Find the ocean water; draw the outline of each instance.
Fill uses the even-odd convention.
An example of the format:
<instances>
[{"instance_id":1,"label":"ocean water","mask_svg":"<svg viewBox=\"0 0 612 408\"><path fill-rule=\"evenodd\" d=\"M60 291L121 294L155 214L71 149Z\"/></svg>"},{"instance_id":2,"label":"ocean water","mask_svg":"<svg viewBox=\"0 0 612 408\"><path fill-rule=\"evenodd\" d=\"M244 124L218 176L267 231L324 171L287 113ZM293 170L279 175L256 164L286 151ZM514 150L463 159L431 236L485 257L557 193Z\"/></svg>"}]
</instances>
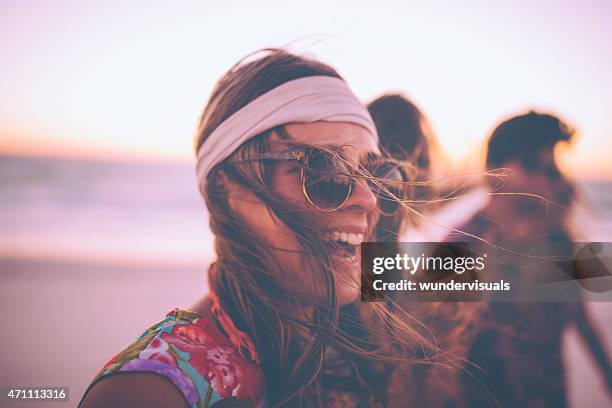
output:
<instances>
[{"instance_id":1,"label":"ocean water","mask_svg":"<svg viewBox=\"0 0 612 408\"><path fill-rule=\"evenodd\" d=\"M201 262L211 257L212 249L206 209L197 189L193 167L188 164L159 164L94 162L86 161L8 157L0 157L0 255L39 258L144 262Z\"/></svg>"}]
</instances>

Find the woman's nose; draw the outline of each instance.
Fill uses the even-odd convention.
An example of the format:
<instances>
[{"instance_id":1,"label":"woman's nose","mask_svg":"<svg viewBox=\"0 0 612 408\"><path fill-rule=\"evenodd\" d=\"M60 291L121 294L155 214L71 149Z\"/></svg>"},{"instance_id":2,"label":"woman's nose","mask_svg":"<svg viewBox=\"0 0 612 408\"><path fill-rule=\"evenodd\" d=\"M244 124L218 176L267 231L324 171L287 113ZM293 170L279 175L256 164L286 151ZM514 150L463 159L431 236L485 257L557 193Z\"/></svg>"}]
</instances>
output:
<instances>
[{"instance_id":1,"label":"woman's nose","mask_svg":"<svg viewBox=\"0 0 612 408\"><path fill-rule=\"evenodd\" d=\"M371 189L368 185L367 181L363 180L358 180L355 184L353 191L346 204L345 205L345 209L358 209L367 212L374 210L377 204L377 199Z\"/></svg>"}]
</instances>

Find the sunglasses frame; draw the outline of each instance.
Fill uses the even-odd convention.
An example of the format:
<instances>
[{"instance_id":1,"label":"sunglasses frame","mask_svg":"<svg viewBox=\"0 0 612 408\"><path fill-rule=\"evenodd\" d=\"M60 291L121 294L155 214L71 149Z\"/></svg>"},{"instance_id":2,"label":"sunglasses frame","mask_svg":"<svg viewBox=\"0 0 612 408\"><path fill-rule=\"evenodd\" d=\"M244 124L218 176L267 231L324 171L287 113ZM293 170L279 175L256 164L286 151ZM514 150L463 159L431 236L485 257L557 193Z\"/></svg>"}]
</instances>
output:
<instances>
[{"instance_id":1,"label":"sunglasses frame","mask_svg":"<svg viewBox=\"0 0 612 408\"><path fill-rule=\"evenodd\" d=\"M308 203L317 209L324 212L331 212L336 211L343 207L353 194L355 183L354 181L350 183L346 196L343 201L339 205L332 208L321 207L314 202L308 193L306 185L305 174L308 164L308 156L307 152L310 150L317 150L323 153L327 152L323 149L306 145L294 145L284 150L273 152L266 152L254 158L239 160L234 160L230 163L238 163L256 160L293 161L297 161L301 163L300 180L302 192ZM387 163L393 164L400 172L402 176L403 182L407 182L408 177L404 167L406 163L390 158L383 157L380 164ZM383 211L380 205L381 196L376 198L379 203L378 207L382 215L387 216L394 216L399 210L399 209L392 213L387 213ZM355 177L354 175L346 174L349 177Z\"/></svg>"}]
</instances>

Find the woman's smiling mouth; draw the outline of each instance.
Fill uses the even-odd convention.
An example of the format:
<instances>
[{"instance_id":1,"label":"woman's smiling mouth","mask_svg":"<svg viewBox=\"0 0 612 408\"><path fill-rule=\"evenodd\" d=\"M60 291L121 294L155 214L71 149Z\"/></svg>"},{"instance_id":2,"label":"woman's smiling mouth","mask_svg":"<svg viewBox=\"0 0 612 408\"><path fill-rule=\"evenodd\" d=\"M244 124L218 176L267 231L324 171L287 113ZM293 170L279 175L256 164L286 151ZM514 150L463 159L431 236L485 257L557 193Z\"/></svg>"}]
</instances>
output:
<instances>
[{"instance_id":1,"label":"woman's smiling mouth","mask_svg":"<svg viewBox=\"0 0 612 408\"><path fill-rule=\"evenodd\" d=\"M333 230L325 233L322 238L330 250L331 254L335 256L348 257L355 257L358 251L357 250L359 246L364 240L365 235L363 233L338 230Z\"/></svg>"}]
</instances>

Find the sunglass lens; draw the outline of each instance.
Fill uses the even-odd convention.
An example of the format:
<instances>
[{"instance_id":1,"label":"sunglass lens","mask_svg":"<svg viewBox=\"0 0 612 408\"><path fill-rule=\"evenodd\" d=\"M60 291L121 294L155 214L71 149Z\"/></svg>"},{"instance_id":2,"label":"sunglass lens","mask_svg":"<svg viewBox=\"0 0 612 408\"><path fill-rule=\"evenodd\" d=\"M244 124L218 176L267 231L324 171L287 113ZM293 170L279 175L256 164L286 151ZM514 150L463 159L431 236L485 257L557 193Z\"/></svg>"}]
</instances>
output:
<instances>
[{"instance_id":1,"label":"sunglass lens","mask_svg":"<svg viewBox=\"0 0 612 408\"><path fill-rule=\"evenodd\" d=\"M324 210L332 210L341 207L346 201L351 194L353 183L350 177L345 174L340 174L342 167L334 161L334 157L324 152L313 152L308 155L308 159L303 173L304 181L303 179L305 193L313 205Z\"/></svg>"},{"instance_id":2,"label":"sunglass lens","mask_svg":"<svg viewBox=\"0 0 612 408\"><path fill-rule=\"evenodd\" d=\"M400 204L399 200L402 200L402 183L404 180L402 173L398 167L391 163L383 163L376 168L373 173L375 180L371 182L371 188L377 196L380 209L383 215L393 215L399 210Z\"/></svg>"}]
</instances>

